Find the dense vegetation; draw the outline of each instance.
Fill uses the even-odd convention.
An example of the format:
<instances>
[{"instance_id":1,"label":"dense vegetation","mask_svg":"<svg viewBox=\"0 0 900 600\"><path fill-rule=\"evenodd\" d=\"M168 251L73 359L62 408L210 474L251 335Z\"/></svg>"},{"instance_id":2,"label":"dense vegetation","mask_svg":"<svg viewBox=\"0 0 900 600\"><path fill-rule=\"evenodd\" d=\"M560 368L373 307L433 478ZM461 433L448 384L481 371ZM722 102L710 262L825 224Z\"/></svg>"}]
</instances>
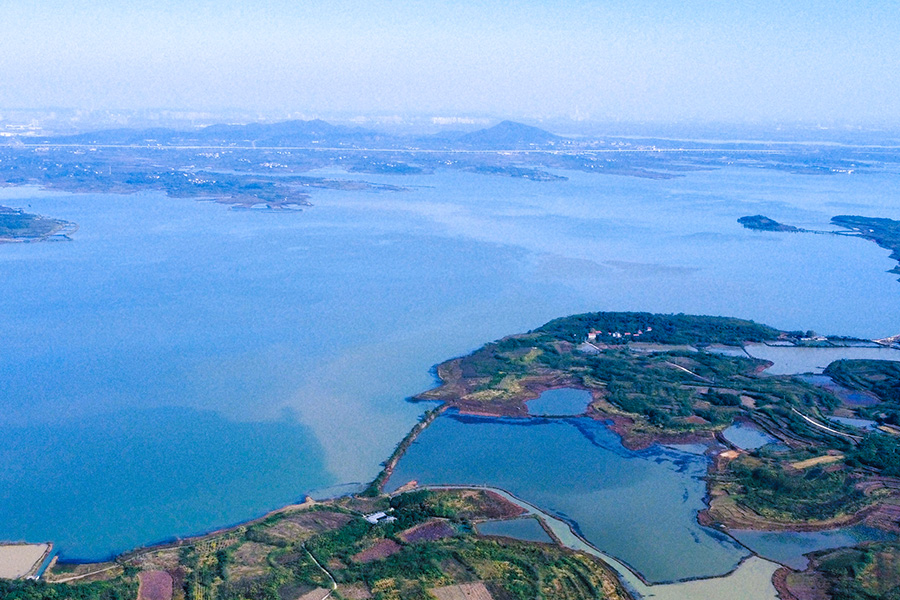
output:
<instances>
[{"instance_id":1,"label":"dense vegetation","mask_svg":"<svg viewBox=\"0 0 900 600\"><path fill-rule=\"evenodd\" d=\"M897 600L900 596L900 544L892 541L867 545L862 548L846 548L821 552L813 559L812 572L794 577L802 587L807 588L812 584L819 588L824 588L831 600Z\"/></svg>"},{"instance_id":2,"label":"dense vegetation","mask_svg":"<svg viewBox=\"0 0 900 600\"><path fill-rule=\"evenodd\" d=\"M849 456L849 461L877 469L884 475L889 476L900 477L900 436L878 433L873 433L866 436Z\"/></svg>"},{"instance_id":3,"label":"dense vegetation","mask_svg":"<svg viewBox=\"0 0 900 600\"><path fill-rule=\"evenodd\" d=\"M791 419L790 407L832 407L838 400L825 391L789 377L757 377L757 372L766 363L749 358L695 350L710 344L738 345L746 341L764 341L785 337L783 332L749 321L728 318L638 313L589 313L555 320L527 334L511 336L484 346L470 355L441 367L445 385L420 397L440 399L465 409L498 411L507 414L522 414L524 400L537 395L541 388L569 385L584 388L622 412L643 417L635 423L633 431L664 433L721 429L745 411L741 398L778 418ZM591 333L603 351L578 346ZM640 350L648 343L655 345L647 351Z\"/></svg>"},{"instance_id":4,"label":"dense vegetation","mask_svg":"<svg viewBox=\"0 0 900 600\"><path fill-rule=\"evenodd\" d=\"M4 600L133 600L137 594L137 582L133 579L120 578L113 581L105 581L77 584L49 584L44 582L27 580L8 580L0 579L0 597Z\"/></svg>"},{"instance_id":5,"label":"dense vegetation","mask_svg":"<svg viewBox=\"0 0 900 600\"><path fill-rule=\"evenodd\" d=\"M701 316L679 314L669 315L634 312L599 312L575 315L553 320L537 329L535 333L545 334L559 340L582 341L589 330L604 332L597 338L606 343L625 344L634 335L624 337L625 333L634 334L642 331L638 341L651 343L700 345L717 344L739 345L746 342L760 342L777 339L782 332L767 326L736 318ZM623 338L614 338L608 334L615 332L623 334Z\"/></svg>"},{"instance_id":6,"label":"dense vegetation","mask_svg":"<svg viewBox=\"0 0 900 600\"><path fill-rule=\"evenodd\" d=\"M744 457L730 464L729 472L742 487L740 492L741 503L762 515L778 520L824 520L850 512L862 506L864 495L854 487L851 474L844 470L830 471L821 467L815 467L796 473L788 473L783 467L783 457L773 457L766 461L751 457Z\"/></svg>"}]
</instances>

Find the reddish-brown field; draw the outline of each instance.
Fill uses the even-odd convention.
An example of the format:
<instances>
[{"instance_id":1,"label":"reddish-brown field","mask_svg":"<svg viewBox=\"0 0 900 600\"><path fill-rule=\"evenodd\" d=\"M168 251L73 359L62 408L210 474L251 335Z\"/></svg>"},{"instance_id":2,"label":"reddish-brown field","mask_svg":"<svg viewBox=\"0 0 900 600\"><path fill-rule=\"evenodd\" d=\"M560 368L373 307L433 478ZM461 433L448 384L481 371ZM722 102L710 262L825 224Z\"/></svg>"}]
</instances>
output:
<instances>
[{"instance_id":1,"label":"reddish-brown field","mask_svg":"<svg viewBox=\"0 0 900 600\"><path fill-rule=\"evenodd\" d=\"M483 583L479 582L470 583L434 588L428 591L439 600L492 600L492 596Z\"/></svg>"},{"instance_id":2,"label":"reddish-brown field","mask_svg":"<svg viewBox=\"0 0 900 600\"><path fill-rule=\"evenodd\" d=\"M454 536L455 530L446 521L440 520L433 520L416 526L405 531L399 534L400 539L407 543L428 542L435 541L447 537Z\"/></svg>"},{"instance_id":3,"label":"reddish-brown field","mask_svg":"<svg viewBox=\"0 0 900 600\"><path fill-rule=\"evenodd\" d=\"M325 511L304 511L293 514L266 527L265 532L273 538L290 542L306 540L314 535L342 527L354 517L344 513Z\"/></svg>"},{"instance_id":4,"label":"reddish-brown field","mask_svg":"<svg viewBox=\"0 0 900 600\"><path fill-rule=\"evenodd\" d=\"M454 490L443 492L444 501L462 518L479 520L492 519L503 519L515 517L525 513L524 509L506 500L496 493L483 490Z\"/></svg>"},{"instance_id":5,"label":"reddish-brown field","mask_svg":"<svg viewBox=\"0 0 900 600\"><path fill-rule=\"evenodd\" d=\"M172 600L173 592L173 579L171 575L165 571L144 571L139 574L139 585L138 600Z\"/></svg>"},{"instance_id":6,"label":"reddish-brown field","mask_svg":"<svg viewBox=\"0 0 900 600\"><path fill-rule=\"evenodd\" d=\"M345 584L339 584L338 589L340 596L348 600L368 600L372 598L372 595L366 587L362 584L347 585Z\"/></svg>"},{"instance_id":7,"label":"reddish-brown field","mask_svg":"<svg viewBox=\"0 0 900 600\"><path fill-rule=\"evenodd\" d=\"M401 547L395 542L389 539L385 539L378 542L371 547L358 553L352 557L353 561L359 563L366 563L385 558L400 551Z\"/></svg>"}]
</instances>

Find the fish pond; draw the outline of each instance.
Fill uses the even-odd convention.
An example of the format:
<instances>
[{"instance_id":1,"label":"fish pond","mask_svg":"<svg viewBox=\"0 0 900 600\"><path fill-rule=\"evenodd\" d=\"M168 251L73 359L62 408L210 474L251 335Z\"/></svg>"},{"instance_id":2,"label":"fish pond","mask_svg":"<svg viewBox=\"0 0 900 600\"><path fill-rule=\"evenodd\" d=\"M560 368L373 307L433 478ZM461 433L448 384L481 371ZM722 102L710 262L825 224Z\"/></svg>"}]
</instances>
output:
<instances>
[{"instance_id":1,"label":"fish pond","mask_svg":"<svg viewBox=\"0 0 900 600\"><path fill-rule=\"evenodd\" d=\"M731 535L761 556L797 570L803 570L809 564L805 554L821 550L853 546L863 542L895 539L896 536L877 529L864 526L854 526L845 528L816 532L772 532L748 530L730 530Z\"/></svg>"},{"instance_id":2,"label":"fish pond","mask_svg":"<svg viewBox=\"0 0 900 600\"><path fill-rule=\"evenodd\" d=\"M829 416L828 419L847 426L865 430L873 430L877 429L878 423L875 421L864 419L835 416Z\"/></svg>"},{"instance_id":3,"label":"fish pond","mask_svg":"<svg viewBox=\"0 0 900 600\"><path fill-rule=\"evenodd\" d=\"M836 395L844 403L851 406L872 406L879 403L880 399L873 394L867 391L858 391L849 389L838 384L830 377L826 375L805 374L797 376L802 380L825 389Z\"/></svg>"},{"instance_id":4,"label":"fish pond","mask_svg":"<svg viewBox=\"0 0 900 600\"><path fill-rule=\"evenodd\" d=\"M774 375L819 374L832 362L839 360L881 360L900 361L900 349L885 347L871 347L849 346L827 347L782 346L762 344L747 344L745 348L748 354L752 357L770 361L775 363L764 372Z\"/></svg>"},{"instance_id":5,"label":"fish pond","mask_svg":"<svg viewBox=\"0 0 900 600\"><path fill-rule=\"evenodd\" d=\"M573 388L560 388L545 391L538 398L527 401L528 414L540 416L573 416L580 415L585 413L592 399L591 393L587 391Z\"/></svg>"},{"instance_id":6,"label":"fish pond","mask_svg":"<svg viewBox=\"0 0 900 600\"><path fill-rule=\"evenodd\" d=\"M477 525L477 532L482 535L501 536L526 541L549 543L553 543L553 540L540 523L536 517L526 517L524 518L510 519L484 522Z\"/></svg>"},{"instance_id":7,"label":"fish pond","mask_svg":"<svg viewBox=\"0 0 900 600\"><path fill-rule=\"evenodd\" d=\"M740 449L747 450L753 450L778 441L777 439L758 428L745 422L738 422L726 428L721 435L729 442Z\"/></svg>"}]
</instances>

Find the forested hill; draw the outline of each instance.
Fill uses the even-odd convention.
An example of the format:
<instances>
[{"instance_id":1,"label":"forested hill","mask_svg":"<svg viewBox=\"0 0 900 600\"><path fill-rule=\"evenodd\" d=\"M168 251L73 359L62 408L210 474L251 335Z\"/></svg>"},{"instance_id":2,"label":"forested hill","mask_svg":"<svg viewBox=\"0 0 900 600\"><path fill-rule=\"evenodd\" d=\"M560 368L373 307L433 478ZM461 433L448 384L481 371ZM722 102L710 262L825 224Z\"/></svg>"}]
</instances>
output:
<instances>
[{"instance_id":1,"label":"forested hill","mask_svg":"<svg viewBox=\"0 0 900 600\"><path fill-rule=\"evenodd\" d=\"M627 341L636 341L666 344L726 344L737 345L747 342L759 342L775 340L785 335L782 331L751 321L734 318L675 314L655 314L640 312L595 312L575 315L552 320L534 331L534 333L545 333L559 339L581 342L590 331L597 332L597 339L609 343L623 343Z\"/></svg>"}]
</instances>

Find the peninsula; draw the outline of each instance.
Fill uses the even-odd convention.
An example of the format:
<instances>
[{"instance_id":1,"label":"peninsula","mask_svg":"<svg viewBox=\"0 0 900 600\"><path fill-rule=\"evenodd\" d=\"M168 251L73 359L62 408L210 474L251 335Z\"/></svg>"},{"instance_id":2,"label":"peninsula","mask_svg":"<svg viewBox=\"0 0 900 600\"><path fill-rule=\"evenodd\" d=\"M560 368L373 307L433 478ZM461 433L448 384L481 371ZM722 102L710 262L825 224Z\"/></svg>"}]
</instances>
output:
<instances>
[{"instance_id":1,"label":"peninsula","mask_svg":"<svg viewBox=\"0 0 900 600\"><path fill-rule=\"evenodd\" d=\"M52 238L57 239L69 239L69 235L78 229L76 224L65 221L28 213L21 210L8 207L0 206L0 243L45 241Z\"/></svg>"},{"instance_id":2,"label":"peninsula","mask_svg":"<svg viewBox=\"0 0 900 600\"><path fill-rule=\"evenodd\" d=\"M874 522L885 493L869 494L864 491L894 471L876 456L894 456L900 449L900 436L892 435L897 408L895 363L879 361L841 361L830 368L841 373L840 382L855 389L864 389L877 398L876 404L864 407L849 404L828 388L814 385L798 377L769 375L763 371L771 364L742 352L743 345L753 342L801 348L860 342L778 330L749 321L731 318L639 313L590 313L554 320L533 331L491 342L469 355L438 365L442 385L416 397L421 400L438 400L467 414L528 417L527 402L548 390L566 387L588 390L593 398L585 413L596 419L610 421L628 447L637 448L660 442L698 442L728 446L716 462L710 481L713 502L705 520L723 525L760 528L823 528L867 518ZM752 453L731 451L735 448L721 437L722 430L737 422L748 423L780 440L780 449ZM831 420L834 415L872 418L887 429L865 433ZM796 468L797 464L809 458L841 455L825 469ZM875 370L871 363L892 365ZM890 526L900 534L900 523Z\"/></svg>"},{"instance_id":3,"label":"peninsula","mask_svg":"<svg viewBox=\"0 0 900 600\"><path fill-rule=\"evenodd\" d=\"M840 360L826 370L837 385L815 385L802 377L765 374L771 363L753 358L742 349L750 342L797 348L835 347L863 343L859 340L831 339L808 332L785 332L740 319L639 313L591 313L558 319L528 333L506 337L437 367L442 385L417 397L422 400L438 400L468 414L529 417L528 403L548 390L566 387L589 391L592 399L584 414L610 423L632 449L656 443L704 443L712 459L708 477L709 507L699 515L700 522L726 531L733 528L772 531L821 531L860 523L895 535L900 532L900 420L900 367L893 361ZM783 569L775 579L784 598L812 598L801 593L804 588L856 590L847 598L876 598L868 575L900 560L900 545L893 541L856 548L820 552L802 574ZM762 432L775 442L756 449L744 449L729 441L723 433L735 423ZM854 565L853 570L836 572L833 565L844 560ZM868 401L861 405L853 400L853 393L867 393ZM894 577L888 587L895 588L900 580Z\"/></svg>"},{"instance_id":4,"label":"peninsula","mask_svg":"<svg viewBox=\"0 0 900 600\"><path fill-rule=\"evenodd\" d=\"M752 216L739 217L738 222L746 228L759 231L795 232L803 231L800 229L790 225L786 225L762 215L756 215Z\"/></svg>"}]
</instances>

